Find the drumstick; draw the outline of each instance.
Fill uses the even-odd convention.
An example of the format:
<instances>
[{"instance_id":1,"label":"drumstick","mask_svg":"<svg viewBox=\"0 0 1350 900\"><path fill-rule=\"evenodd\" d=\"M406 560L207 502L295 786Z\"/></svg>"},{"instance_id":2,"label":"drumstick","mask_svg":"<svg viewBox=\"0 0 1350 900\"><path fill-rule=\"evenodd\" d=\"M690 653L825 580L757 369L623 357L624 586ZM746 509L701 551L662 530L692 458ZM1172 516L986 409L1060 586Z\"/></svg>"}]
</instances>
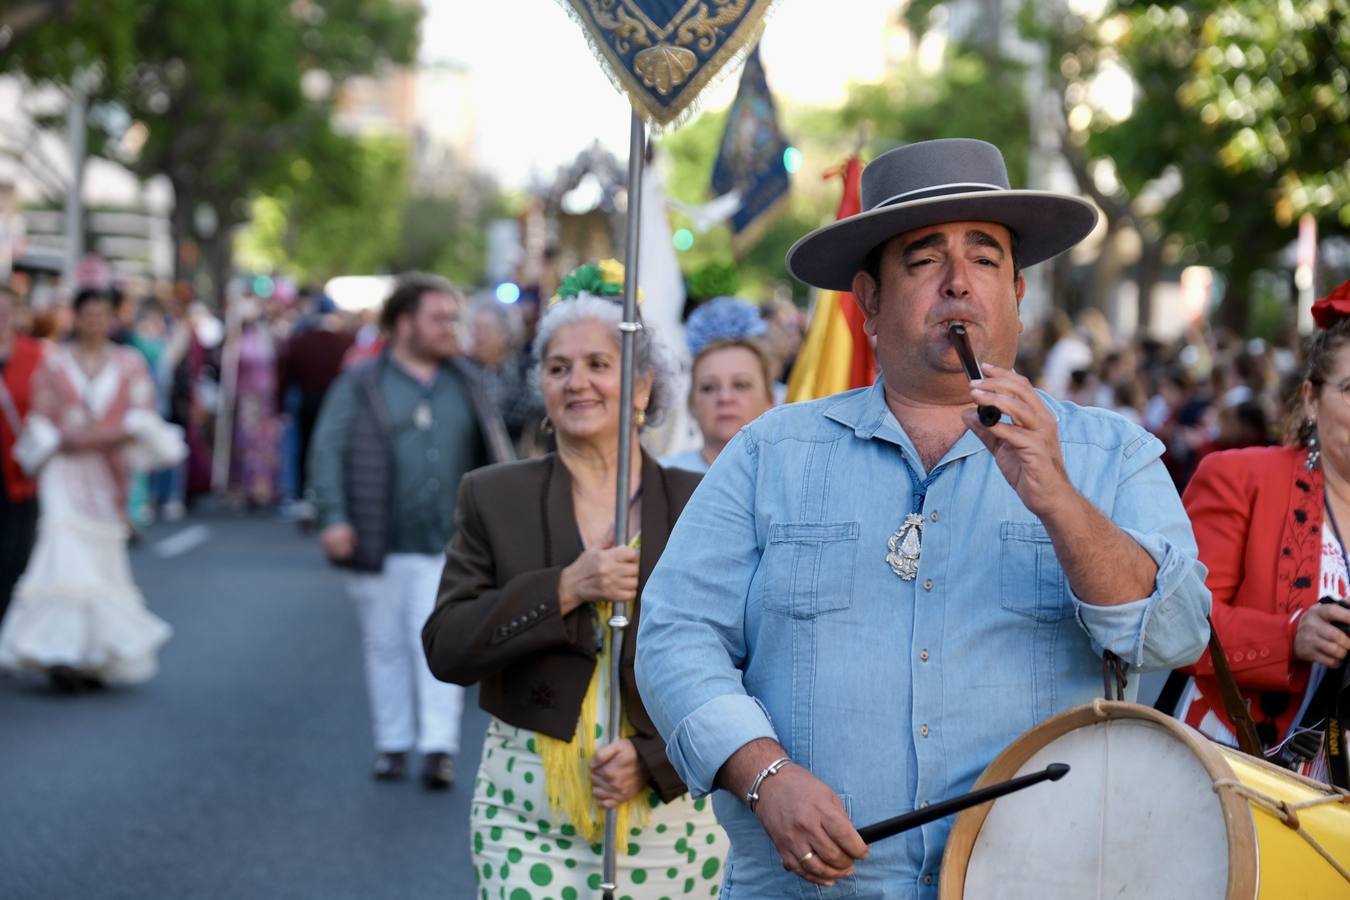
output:
<instances>
[{"instance_id":1,"label":"drumstick","mask_svg":"<svg viewBox=\"0 0 1350 900\"><path fill-rule=\"evenodd\" d=\"M983 378L982 371L970 345L965 326L959 323L951 323L948 331L949 337L957 352L968 378L972 382ZM1000 420L1002 413L995 405L978 405L977 412L980 423L986 427L992 426Z\"/></svg>"},{"instance_id":2,"label":"drumstick","mask_svg":"<svg viewBox=\"0 0 1350 900\"><path fill-rule=\"evenodd\" d=\"M1026 788L1047 780L1057 781L1070 771L1070 765L1059 763L1051 763L1042 771L1022 776L924 807L896 817L859 828L858 833L865 843L870 844L980 804Z\"/></svg>"}]
</instances>

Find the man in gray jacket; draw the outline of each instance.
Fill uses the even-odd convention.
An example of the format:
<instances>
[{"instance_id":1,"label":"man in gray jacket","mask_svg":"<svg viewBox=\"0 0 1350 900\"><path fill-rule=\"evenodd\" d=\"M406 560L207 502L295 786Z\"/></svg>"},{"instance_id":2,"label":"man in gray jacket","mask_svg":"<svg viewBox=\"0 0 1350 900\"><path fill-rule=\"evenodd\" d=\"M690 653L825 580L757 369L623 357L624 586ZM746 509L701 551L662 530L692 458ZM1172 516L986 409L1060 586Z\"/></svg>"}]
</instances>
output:
<instances>
[{"instance_id":1,"label":"man in gray jacket","mask_svg":"<svg viewBox=\"0 0 1350 900\"><path fill-rule=\"evenodd\" d=\"M448 539L452 531L458 482L463 473L488 462L511 458L510 444L498 415L458 356L456 330L464 298L447 282L433 276L414 274L401 277L381 312L381 327L389 344L381 354L342 373L325 398L310 449L310 488L320 520L322 549L331 561L350 570L348 588L360 616L377 755L373 774L381 780L401 779L414 746L423 757L423 784L436 790L454 783L453 755L458 751L463 688L434 680L421 651L420 630L433 608Z\"/></svg>"}]
</instances>

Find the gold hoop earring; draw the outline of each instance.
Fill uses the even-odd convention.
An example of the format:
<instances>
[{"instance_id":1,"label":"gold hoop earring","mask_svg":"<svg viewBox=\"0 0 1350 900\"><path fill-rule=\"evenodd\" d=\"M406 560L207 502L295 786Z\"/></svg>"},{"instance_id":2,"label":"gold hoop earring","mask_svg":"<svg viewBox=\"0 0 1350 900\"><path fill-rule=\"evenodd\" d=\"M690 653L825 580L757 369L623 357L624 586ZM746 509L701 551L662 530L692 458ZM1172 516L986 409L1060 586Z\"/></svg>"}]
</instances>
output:
<instances>
[{"instance_id":1,"label":"gold hoop earring","mask_svg":"<svg viewBox=\"0 0 1350 900\"><path fill-rule=\"evenodd\" d=\"M641 428L645 426L647 416L645 409L637 409L634 415L634 422L637 427Z\"/></svg>"}]
</instances>

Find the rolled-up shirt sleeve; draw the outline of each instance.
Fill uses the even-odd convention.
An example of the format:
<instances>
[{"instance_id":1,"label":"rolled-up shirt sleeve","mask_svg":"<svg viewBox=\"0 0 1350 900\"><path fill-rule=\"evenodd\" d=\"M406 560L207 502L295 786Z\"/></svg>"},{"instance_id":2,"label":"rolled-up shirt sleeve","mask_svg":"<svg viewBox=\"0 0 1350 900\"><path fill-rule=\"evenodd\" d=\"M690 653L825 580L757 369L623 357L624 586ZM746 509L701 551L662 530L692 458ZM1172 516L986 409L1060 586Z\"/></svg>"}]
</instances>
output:
<instances>
[{"instance_id":1,"label":"rolled-up shirt sleeve","mask_svg":"<svg viewBox=\"0 0 1350 900\"><path fill-rule=\"evenodd\" d=\"M1191 526L1171 478L1160 460L1163 445L1155 438L1147 435L1133 442L1125 451L1126 460L1110 519L1150 555L1158 567L1153 592L1146 598L1112 606L1088 604L1073 596L1077 617L1098 650L1109 649L1140 671L1172 669L1195 662L1206 649L1209 635L1208 617L1212 598L1205 584L1206 569L1198 558L1198 550Z\"/></svg>"},{"instance_id":2,"label":"rolled-up shirt sleeve","mask_svg":"<svg viewBox=\"0 0 1350 900\"><path fill-rule=\"evenodd\" d=\"M758 471L756 442L744 431L729 443L684 509L658 564L643 590L635 673L644 704L666 742L667 756L695 798L710 793L722 764L740 748L754 739L777 737L764 707L744 689L741 667L746 657L745 615L750 586L761 557L753 499Z\"/></svg>"}]
</instances>

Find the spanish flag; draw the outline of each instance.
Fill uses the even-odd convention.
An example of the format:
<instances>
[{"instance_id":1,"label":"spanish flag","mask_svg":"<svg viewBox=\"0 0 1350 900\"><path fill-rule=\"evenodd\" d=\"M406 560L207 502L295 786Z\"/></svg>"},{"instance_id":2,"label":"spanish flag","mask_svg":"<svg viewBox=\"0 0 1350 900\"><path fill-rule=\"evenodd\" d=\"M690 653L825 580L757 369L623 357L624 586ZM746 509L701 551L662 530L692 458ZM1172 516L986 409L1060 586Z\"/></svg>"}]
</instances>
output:
<instances>
[{"instance_id":1,"label":"spanish flag","mask_svg":"<svg viewBox=\"0 0 1350 900\"><path fill-rule=\"evenodd\" d=\"M876 377L875 354L863 327L863 313L852 294L829 291L819 291L808 331L789 378L787 401L792 402L808 400L859 387L871 386ZM862 164L856 155L850 157L843 166L826 173L826 177L843 176L844 189L836 220L860 213L860 179Z\"/></svg>"}]
</instances>

